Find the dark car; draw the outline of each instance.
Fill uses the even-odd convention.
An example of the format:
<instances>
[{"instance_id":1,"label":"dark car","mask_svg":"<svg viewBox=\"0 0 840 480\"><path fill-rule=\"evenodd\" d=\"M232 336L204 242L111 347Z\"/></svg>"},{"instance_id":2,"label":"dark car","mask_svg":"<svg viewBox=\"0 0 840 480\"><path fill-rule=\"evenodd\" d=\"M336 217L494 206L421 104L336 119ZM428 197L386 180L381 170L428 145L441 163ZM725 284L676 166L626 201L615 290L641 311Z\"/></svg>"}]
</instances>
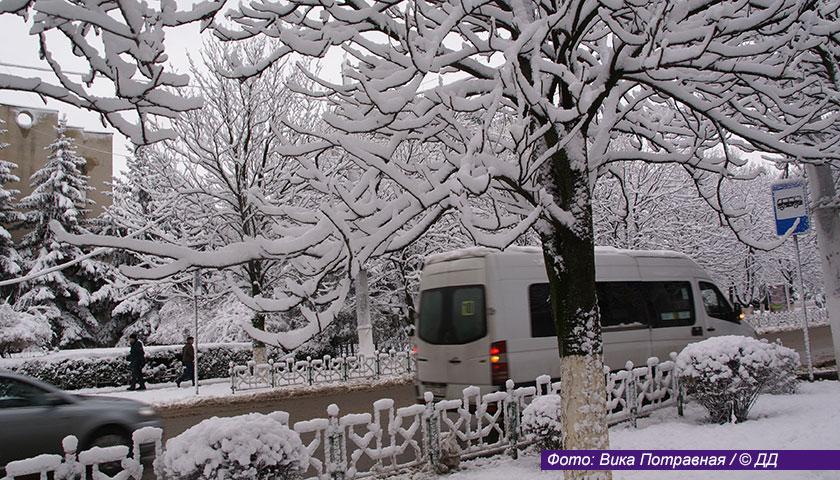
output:
<instances>
[{"instance_id":1,"label":"dark car","mask_svg":"<svg viewBox=\"0 0 840 480\"><path fill-rule=\"evenodd\" d=\"M154 408L134 400L70 394L45 383L23 375L0 371L0 473L10 461L28 458L45 453L62 454L61 441L66 435L75 435L79 441L79 452L94 446L130 445L132 431L148 426L160 427L158 415Z\"/></svg>"}]
</instances>

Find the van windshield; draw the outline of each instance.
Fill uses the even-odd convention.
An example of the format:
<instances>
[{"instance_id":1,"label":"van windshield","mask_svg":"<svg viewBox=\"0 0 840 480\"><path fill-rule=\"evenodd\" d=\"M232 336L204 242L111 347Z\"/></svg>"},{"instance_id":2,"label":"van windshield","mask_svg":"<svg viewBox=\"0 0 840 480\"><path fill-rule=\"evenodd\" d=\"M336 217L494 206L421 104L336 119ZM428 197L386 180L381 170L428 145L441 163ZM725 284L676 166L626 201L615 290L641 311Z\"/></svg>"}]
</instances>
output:
<instances>
[{"instance_id":1,"label":"van windshield","mask_svg":"<svg viewBox=\"0 0 840 480\"><path fill-rule=\"evenodd\" d=\"M418 331L419 339L431 344L445 345L464 344L483 338L487 333L485 316L484 287L479 285L458 286L427 290L421 292Z\"/></svg>"}]
</instances>

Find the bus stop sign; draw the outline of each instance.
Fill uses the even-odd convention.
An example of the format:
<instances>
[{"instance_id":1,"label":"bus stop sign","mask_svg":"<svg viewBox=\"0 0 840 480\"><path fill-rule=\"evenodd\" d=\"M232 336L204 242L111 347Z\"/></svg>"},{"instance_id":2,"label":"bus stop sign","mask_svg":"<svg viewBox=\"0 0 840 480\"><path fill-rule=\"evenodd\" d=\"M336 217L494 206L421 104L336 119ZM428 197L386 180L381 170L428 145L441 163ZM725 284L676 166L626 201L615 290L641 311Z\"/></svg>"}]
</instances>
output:
<instances>
[{"instance_id":1,"label":"bus stop sign","mask_svg":"<svg viewBox=\"0 0 840 480\"><path fill-rule=\"evenodd\" d=\"M776 182L771 187L777 234L781 236L786 235L793 225L799 220L797 227L792 233L797 234L807 232L810 226L808 207L808 200L805 179L788 179Z\"/></svg>"}]
</instances>

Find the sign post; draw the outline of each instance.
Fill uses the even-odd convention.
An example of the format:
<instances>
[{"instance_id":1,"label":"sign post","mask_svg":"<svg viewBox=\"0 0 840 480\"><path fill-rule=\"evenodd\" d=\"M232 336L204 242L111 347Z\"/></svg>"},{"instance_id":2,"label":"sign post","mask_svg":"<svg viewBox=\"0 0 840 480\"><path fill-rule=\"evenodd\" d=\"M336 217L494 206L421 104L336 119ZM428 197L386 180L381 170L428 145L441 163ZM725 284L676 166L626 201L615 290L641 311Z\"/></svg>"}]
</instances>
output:
<instances>
[{"instance_id":1,"label":"sign post","mask_svg":"<svg viewBox=\"0 0 840 480\"><path fill-rule=\"evenodd\" d=\"M201 285L200 270L196 269L194 272L193 286L194 306L194 366L193 379L195 386L195 395L199 394L198 363L198 305L198 295Z\"/></svg>"},{"instance_id":2,"label":"sign post","mask_svg":"<svg viewBox=\"0 0 840 480\"><path fill-rule=\"evenodd\" d=\"M793 234L796 257L798 268L801 305L804 320L803 331L806 352L808 372L810 381L814 380L813 368L811 356L807 311L805 303L804 286L798 238L798 234L808 231L810 224L808 208L808 199L805 179L795 178L775 182L771 188L777 234L781 236Z\"/></svg>"}]
</instances>

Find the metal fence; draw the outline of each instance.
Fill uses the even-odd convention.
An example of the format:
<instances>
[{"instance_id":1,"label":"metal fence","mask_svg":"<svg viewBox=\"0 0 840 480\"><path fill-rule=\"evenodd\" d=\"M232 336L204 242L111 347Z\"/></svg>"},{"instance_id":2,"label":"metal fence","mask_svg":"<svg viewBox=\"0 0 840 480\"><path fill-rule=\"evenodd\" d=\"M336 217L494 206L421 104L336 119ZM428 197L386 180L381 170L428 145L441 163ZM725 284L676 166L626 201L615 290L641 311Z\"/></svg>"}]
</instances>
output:
<instances>
[{"instance_id":1,"label":"metal fence","mask_svg":"<svg viewBox=\"0 0 840 480\"><path fill-rule=\"evenodd\" d=\"M745 320L761 333L761 330L787 330L801 328L804 326L804 317L801 310L792 310L794 311L774 312L754 312ZM809 326L827 325L830 322L826 308L809 307L807 313Z\"/></svg>"},{"instance_id":2,"label":"metal fence","mask_svg":"<svg viewBox=\"0 0 840 480\"><path fill-rule=\"evenodd\" d=\"M373 413L341 415L338 405L328 407L327 417L294 423L292 428L301 438L310 457L306 479L328 480L379 477L427 465L436 471L443 471L450 461L504 453L517 458L520 449L529 444L522 427L522 412L535 397L557 392L561 383L553 383L547 375L536 379L536 385L516 388L509 379L505 390L480 396L477 387L465 388L461 399L435 401L430 392L426 394L425 403L396 408L392 399L381 399L373 403ZM638 417L665 406L676 406L681 414L682 398L675 369L676 354L672 353L670 361L660 362L652 357L645 366L635 367L629 362L622 371L610 372L606 366L608 424L630 421L634 426ZM121 480L139 480L144 472L139 460L139 444L154 442L158 459L162 453L160 429L148 428L134 433L133 457L128 457L128 447L93 449L76 455L74 443L64 457L44 455L31 459L8 463L6 480L12 480L18 476L37 474L44 478L79 478L86 480L88 470L98 472L99 464L111 461L122 461L126 471L118 474ZM63 476L63 472L78 472L76 477ZM288 414L278 415L288 422ZM106 478L94 473L90 478Z\"/></svg>"},{"instance_id":3,"label":"metal fence","mask_svg":"<svg viewBox=\"0 0 840 480\"><path fill-rule=\"evenodd\" d=\"M66 436L62 442L64 455L44 454L28 459L9 462L6 466L6 476L0 480L13 480L19 477L30 478L36 475L42 480L52 479L59 480L101 480L105 479L126 480L142 480L145 466L141 462L140 445L153 444L156 458L162 456L162 429L154 427L145 427L134 432L132 436L132 447L130 452L128 446L96 447L77 453L78 441L75 436ZM100 471L103 465L116 463L120 464L122 469L112 477Z\"/></svg>"},{"instance_id":4,"label":"metal fence","mask_svg":"<svg viewBox=\"0 0 840 480\"><path fill-rule=\"evenodd\" d=\"M328 355L320 359L313 359L309 357L304 361L289 360L259 364L252 361L244 365L230 364L230 386L232 391L255 388L273 388L303 385L311 385L320 383L411 374L416 371L416 360L413 353L406 351L397 352L393 350L387 352L376 352L372 358L363 355L332 357Z\"/></svg>"}]
</instances>

